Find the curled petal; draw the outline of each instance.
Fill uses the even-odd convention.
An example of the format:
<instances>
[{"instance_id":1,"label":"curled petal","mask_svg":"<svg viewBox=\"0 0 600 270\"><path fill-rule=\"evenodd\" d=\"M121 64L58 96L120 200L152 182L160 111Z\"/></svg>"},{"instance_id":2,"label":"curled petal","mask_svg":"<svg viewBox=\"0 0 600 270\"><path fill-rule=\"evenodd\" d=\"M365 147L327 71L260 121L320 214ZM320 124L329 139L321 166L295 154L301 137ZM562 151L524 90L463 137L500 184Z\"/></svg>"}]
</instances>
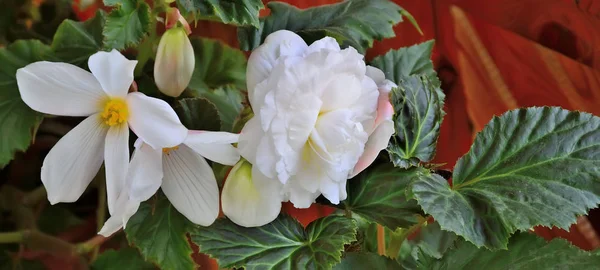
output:
<instances>
[{"instance_id":1,"label":"curled petal","mask_svg":"<svg viewBox=\"0 0 600 270\"><path fill-rule=\"evenodd\" d=\"M50 114L66 116L87 116L100 111L102 102L107 96L100 84L92 74L74 65L63 63L41 62L37 62L17 70L16 77L21 97L26 104L33 109L40 112Z\"/></svg>"},{"instance_id":2,"label":"curled petal","mask_svg":"<svg viewBox=\"0 0 600 270\"><path fill-rule=\"evenodd\" d=\"M69 132L53 147L44 160L41 172L41 179L47 191L48 200L52 205L61 202L74 202L80 197L99 170L102 164L104 157L105 138L109 128L103 124L98 113L87 118Z\"/></svg>"},{"instance_id":3,"label":"curled petal","mask_svg":"<svg viewBox=\"0 0 600 270\"><path fill-rule=\"evenodd\" d=\"M206 158L219 163L232 166L240 159L240 155L236 149L230 144L238 141L239 135L225 132L198 132L190 131L184 143L186 145L197 153Z\"/></svg>"},{"instance_id":4,"label":"curled petal","mask_svg":"<svg viewBox=\"0 0 600 270\"><path fill-rule=\"evenodd\" d=\"M182 124L174 111L165 101L147 96L140 92L127 94L127 103L130 112L129 119L129 124L134 133L146 143L156 149L172 147L177 146L183 142L187 135L188 131Z\"/></svg>"},{"instance_id":5,"label":"curled petal","mask_svg":"<svg viewBox=\"0 0 600 270\"><path fill-rule=\"evenodd\" d=\"M392 120L385 120L379 124L379 125L371 135L366 143L364 152L356 164L354 168L352 173L350 174L350 178L355 176L369 166L375 159L381 150L385 149L388 145L390 138L394 132L394 124Z\"/></svg>"},{"instance_id":6,"label":"curled petal","mask_svg":"<svg viewBox=\"0 0 600 270\"><path fill-rule=\"evenodd\" d=\"M222 195L222 205L223 213L231 220L238 225L246 227L255 227L264 225L274 220L280 214L282 198L280 194L282 186L277 180L268 178L246 161L242 160L235 165L229 174L224 185Z\"/></svg>"},{"instance_id":7,"label":"curled petal","mask_svg":"<svg viewBox=\"0 0 600 270\"><path fill-rule=\"evenodd\" d=\"M98 234L108 237L116 232L121 228L125 228L128 221L137 211L141 202L132 200L127 196L129 192L123 191L120 195L116 203L116 212L106 221L101 229Z\"/></svg>"},{"instance_id":8,"label":"curled petal","mask_svg":"<svg viewBox=\"0 0 600 270\"><path fill-rule=\"evenodd\" d=\"M114 49L110 52L98 52L89 57L88 64L89 68L101 85L103 90L110 96L125 98L134 78L134 70L138 60L128 60L118 51Z\"/></svg>"}]
</instances>

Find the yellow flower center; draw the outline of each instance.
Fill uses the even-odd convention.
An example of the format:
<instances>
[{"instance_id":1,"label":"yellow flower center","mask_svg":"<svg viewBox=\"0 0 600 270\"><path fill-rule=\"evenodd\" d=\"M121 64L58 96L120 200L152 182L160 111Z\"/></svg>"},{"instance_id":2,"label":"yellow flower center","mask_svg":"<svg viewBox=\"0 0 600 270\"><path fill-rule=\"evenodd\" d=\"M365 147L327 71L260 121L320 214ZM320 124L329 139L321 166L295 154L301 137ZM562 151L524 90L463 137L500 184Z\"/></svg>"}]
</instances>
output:
<instances>
[{"instance_id":1,"label":"yellow flower center","mask_svg":"<svg viewBox=\"0 0 600 270\"><path fill-rule=\"evenodd\" d=\"M162 149L163 153L167 155L170 155L170 152L179 149L179 146L174 146L176 147L164 148Z\"/></svg>"},{"instance_id":2,"label":"yellow flower center","mask_svg":"<svg viewBox=\"0 0 600 270\"><path fill-rule=\"evenodd\" d=\"M127 121L129 113L127 105L124 99L118 98L112 98L104 103L103 110L101 114L102 119L106 125L112 126L124 123Z\"/></svg>"}]
</instances>

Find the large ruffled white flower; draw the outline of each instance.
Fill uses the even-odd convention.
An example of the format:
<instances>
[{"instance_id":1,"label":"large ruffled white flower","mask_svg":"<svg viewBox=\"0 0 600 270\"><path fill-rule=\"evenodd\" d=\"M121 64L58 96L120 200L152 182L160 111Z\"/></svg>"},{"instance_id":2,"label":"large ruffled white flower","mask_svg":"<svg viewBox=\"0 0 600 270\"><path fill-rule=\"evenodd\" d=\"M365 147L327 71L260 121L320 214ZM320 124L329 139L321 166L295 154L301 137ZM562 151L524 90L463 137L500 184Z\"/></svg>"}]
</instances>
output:
<instances>
[{"instance_id":1,"label":"large ruffled white flower","mask_svg":"<svg viewBox=\"0 0 600 270\"><path fill-rule=\"evenodd\" d=\"M327 37L317 41L309 46L295 33L284 30L269 35L263 44L253 52L249 59L247 71L248 96L255 115L246 124L241 133L238 147L242 156L252 164L252 168L241 171L251 171L251 177L229 177L223 191L223 212L237 223L244 226L259 226L272 221L280 210L281 201L289 200L298 208L308 208L321 193L332 203L337 204L347 196L345 191L346 181L371 164L379 152L386 147L394 130L392 119L393 109L389 101L389 92L395 85L386 79L381 71L365 64L364 57L353 48L341 49L333 38ZM254 208L263 205L276 205L276 207L260 207L255 218L242 218ZM242 181L250 181L254 190L234 188ZM244 204L238 203L243 196L249 197L254 196L255 200L245 200ZM273 187L280 191L273 193Z\"/></svg>"},{"instance_id":2,"label":"large ruffled white flower","mask_svg":"<svg viewBox=\"0 0 600 270\"><path fill-rule=\"evenodd\" d=\"M237 150L230 144L237 142L239 135L225 132L190 131L182 144L171 148L156 149L140 140L136 141L135 145L136 149L133 154L127 178L126 192L122 193L117 203L118 211L109 218L99 233L105 236L109 236L126 225L131 216L137 211L140 203L149 199L160 187L175 208L193 223L205 226L212 224L217 218L219 211L219 192L215 176L205 158L226 165L233 165L241 158Z\"/></svg>"},{"instance_id":3,"label":"large ruffled white flower","mask_svg":"<svg viewBox=\"0 0 600 270\"><path fill-rule=\"evenodd\" d=\"M129 126L137 136L155 148L173 147L180 144L188 134L171 107L164 101L148 97L141 93L127 93L134 79L133 71L137 61L128 60L117 51L108 52L98 52L89 58L88 65L91 73L71 64L50 62L36 62L18 70L16 76L19 89L23 101L34 110L44 113L65 116L88 116L82 122L60 139L45 158L41 173L41 179L46 189L50 203L73 202L78 199L97 173L104 161L106 172L107 201L110 214L116 213L116 202L124 188L129 161Z\"/></svg>"}]
</instances>

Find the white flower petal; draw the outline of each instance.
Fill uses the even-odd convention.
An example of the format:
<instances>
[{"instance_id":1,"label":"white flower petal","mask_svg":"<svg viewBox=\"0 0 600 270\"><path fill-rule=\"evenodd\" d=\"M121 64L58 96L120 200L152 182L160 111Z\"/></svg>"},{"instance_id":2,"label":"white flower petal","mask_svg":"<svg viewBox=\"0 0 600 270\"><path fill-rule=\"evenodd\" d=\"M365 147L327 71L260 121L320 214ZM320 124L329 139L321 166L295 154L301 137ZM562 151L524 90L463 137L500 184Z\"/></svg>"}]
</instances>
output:
<instances>
[{"instance_id":1,"label":"white flower petal","mask_svg":"<svg viewBox=\"0 0 600 270\"><path fill-rule=\"evenodd\" d=\"M128 192L121 192L121 193L117 201L116 213L111 215L109 219L105 222L98 234L108 237L116 232L121 228L125 228L128 221L137 211L141 202L132 200L128 197Z\"/></svg>"},{"instance_id":2,"label":"white flower petal","mask_svg":"<svg viewBox=\"0 0 600 270\"><path fill-rule=\"evenodd\" d=\"M92 74L74 65L63 63L41 62L36 62L17 70L16 77L21 97L26 104L33 109L40 112L49 114L67 116L87 116L100 111L102 108L102 103L107 97L101 86Z\"/></svg>"},{"instance_id":3,"label":"white flower petal","mask_svg":"<svg viewBox=\"0 0 600 270\"><path fill-rule=\"evenodd\" d=\"M271 222L278 216L281 210L281 201L282 203L281 190L282 187L278 180L268 178L255 168L245 161L240 161L230 172L223 188L222 197L222 205L223 213L231 220L238 225L246 227L252 227L261 226Z\"/></svg>"},{"instance_id":4,"label":"white flower petal","mask_svg":"<svg viewBox=\"0 0 600 270\"><path fill-rule=\"evenodd\" d=\"M190 131L184 143L186 145L197 153L206 158L215 162L221 163L221 164L233 166L240 159L240 155L236 149L230 144L238 141L239 135L226 132L204 132Z\"/></svg>"},{"instance_id":5,"label":"white flower petal","mask_svg":"<svg viewBox=\"0 0 600 270\"><path fill-rule=\"evenodd\" d=\"M353 104L357 102L362 102L359 99L363 91L361 81L352 74L341 74L331 79L327 85L326 90L322 92L321 99L324 105L320 108L322 112L332 111L332 110L348 108Z\"/></svg>"},{"instance_id":6,"label":"white flower petal","mask_svg":"<svg viewBox=\"0 0 600 270\"><path fill-rule=\"evenodd\" d=\"M162 149L154 149L147 144L141 143L134 152L131 160L127 176L127 181L129 181L129 196L134 200L141 201L145 201L155 194L161 185L163 177L163 172Z\"/></svg>"},{"instance_id":7,"label":"white flower petal","mask_svg":"<svg viewBox=\"0 0 600 270\"><path fill-rule=\"evenodd\" d=\"M126 186L126 178L128 170L129 160L129 150L128 146L129 140L129 130L127 124L111 126L106 136L105 147L105 157L106 180L107 202L109 213L113 214L117 210L116 205L120 194Z\"/></svg>"},{"instance_id":8,"label":"white flower petal","mask_svg":"<svg viewBox=\"0 0 600 270\"><path fill-rule=\"evenodd\" d=\"M361 172L371 164L376 158L381 150L385 149L388 145L390 138L394 132L394 124L392 120L387 120L379 124L379 125L371 135L366 143L364 152L356 164L350 177L351 178L355 176Z\"/></svg>"},{"instance_id":9,"label":"white flower petal","mask_svg":"<svg viewBox=\"0 0 600 270\"><path fill-rule=\"evenodd\" d=\"M89 57L88 66L90 70L102 86L102 88L109 96L113 96L125 98L134 79L134 70L138 60L129 60L116 50L113 49L111 52L98 52Z\"/></svg>"},{"instance_id":10,"label":"white flower petal","mask_svg":"<svg viewBox=\"0 0 600 270\"><path fill-rule=\"evenodd\" d=\"M41 179L47 191L48 199L52 205L61 202L74 202L80 197L99 170L102 164L104 157L105 138L109 128L102 123L99 115L95 114L87 118L69 132L53 147L44 160L41 172Z\"/></svg>"},{"instance_id":11,"label":"white flower petal","mask_svg":"<svg viewBox=\"0 0 600 270\"><path fill-rule=\"evenodd\" d=\"M262 130L258 116L253 116L244 126L241 132L239 137L239 141L237 146L238 150L243 157L251 163L254 164L256 163L256 157L257 149L262 137L264 136L264 131Z\"/></svg>"},{"instance_id":12,"label":"white flower petal","mask_svg":"<svg viewBox=\"0 0 600 270\"><path fill-rule=\"evenodd\" d=\"M377 85L383 84L385 81L385 74L379 69L375 67L371 66L367 66L366 69L366 75L372 79Z\"/></svg>"},{"instance_id":13,"label":"white flower petal","mask_svg":"<svg viewBox=\"0 0 600 270\"><path fill-rule=\"evenodd\" d=\"M155 149L162 148L173 147L182 143L187 136L188 130L182 124L174 111L165 101L147 96L138 92L127 94L127 103L130 113L128 122L133 132L146 143Z\"/></svg>"},{"instance_id":14,"label":"white flower petal","mask_svg":"<svg viewBox=\"0 0 600 270\"><path fill-rule=\"evenodd\" d=\"M176 209L194 223L204 226L208 226L212 224L217 217L219 212L219 192L216 179L211 168L205 160L191 149L184 145L180 145L179 149L170 151L168 154L163 155L163 161L164 177L161 188L170 201Z\"/></svg>"},{"instance_id":15,"label":"white flower petal","mask_svg":"<svg viewBox=\"0 0 600 270\"><path fill-rule=\"evenodd\" d=\"M338 43L334 38L330 37L325 37L321 39L314 42L306 49L304 53L305 55L323 50L334 51L341 51L340 47Z\"/></svg>"},{"instance_id":16,"label":"white flower petal","mask_svg":"<svg viewBox=\"0 0 600 270\"><path fill-rule=\"evenodd\" d=\"M310 207L315 200L319 196L320 192L311 192L301 187L299 181L288 181L284 187L284 191L286 194L289 201L293 203L294 207L297 208L302 209ZM319 179L320 182L324 180Z\"/></svg>"},{"instance_id":17,"label":"white flower petal","mask_svg":"<svg viewBox=\"0 0 600 270\"><path fill-rule=\"evenodd\" d=\"M301 56L308 46L297 34L287 30L279 30L269 35L265 40L262 45L255 49L249 58L246 76L247 82L248 93L251 105L255 108L258 108L262 102L259 98L255 98L254 87L268 77L279 58L283 56Z\"/></svg>"}]
</instances>

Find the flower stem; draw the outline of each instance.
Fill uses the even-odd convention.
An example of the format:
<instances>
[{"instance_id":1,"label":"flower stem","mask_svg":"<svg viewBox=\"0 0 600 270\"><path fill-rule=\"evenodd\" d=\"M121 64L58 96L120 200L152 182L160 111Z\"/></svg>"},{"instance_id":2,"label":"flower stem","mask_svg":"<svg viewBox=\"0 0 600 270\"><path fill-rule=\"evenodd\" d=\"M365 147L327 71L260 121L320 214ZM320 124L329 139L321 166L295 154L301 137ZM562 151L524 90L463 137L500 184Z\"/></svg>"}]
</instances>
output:
<instances>
[{"instance_id":1,"label":"flower stem","mask_svg":"<svg viewBox=\"0 0 600 270\"><path fill-rule=\"evenodd\" d=\"M7 232L5 233L0 233L0 243L20 243L22 242L24 237L22 232Z\"/></svg>"},{"instance_id":2,"label":"flower stem","mask_svg":"<svg viewBox=\"0 0 600 270\"><path fill-rule=\"evenodd\" d=\"M386 254L385 232L385 230L383 226L379 224L377 224L377 244L378 254L385 256Z\"/></svg>"}]
</instances>

